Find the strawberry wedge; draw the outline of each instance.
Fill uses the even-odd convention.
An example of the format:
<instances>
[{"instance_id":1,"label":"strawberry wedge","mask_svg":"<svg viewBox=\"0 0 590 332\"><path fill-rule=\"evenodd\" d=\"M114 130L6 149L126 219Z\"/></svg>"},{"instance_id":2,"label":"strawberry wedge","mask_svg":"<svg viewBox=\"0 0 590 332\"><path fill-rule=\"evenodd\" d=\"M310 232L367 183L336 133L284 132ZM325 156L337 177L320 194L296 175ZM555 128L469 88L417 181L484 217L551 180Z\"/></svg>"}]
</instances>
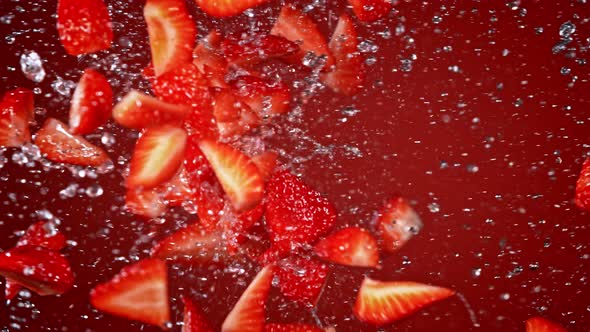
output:
<instances>
[{"instance_id":1,"label":"strawberry wedge","mask_svg":"<svg viewBox=\"0 0 590 332\"><path fill-rule=\"evenodd\" d=\"M353 309L354 315L363 322L379 326L391 323L404 318L434 303L445 299L455 294L452 290L446 288L428 285L414 282L396 281L391 281L387 282L374 280L367 277L364 280L358 293L356 302Z\"/></svg>"},{"instance_id":2,"label":"strawberry wedge","mask_svg":"<svg viewBox=\"0 0 590 332\"><path fill-rule=\"evenodd\" d=\"M315 252L319 257L329 261L344 265L362 267L376 267L379 263L379 254L377 242L371 234L367 230L356 227L350 227L341 230L319 241L315 246Z\"/></svg>"},{"instance_id":3,"label":"strawberry wedge","mask_svg":"<svg viewBox=\"0 0 590 332\"><path fill-rule=\"evenodd\" d=\"M130 172L126 183L128 188L142 188L146 189L155 187L171 179L177 172L183 161L187 135L183 129L177 127L167 126L154 127L147 129L139 139L136 144L130 166Z\"/></svg>"},{"instance_id":4,"label":"strawberry wedge","mask_svg":"<svg viewBox=\"0 0 590 332\"><path fill-rule=\"evenodd\" d=\"M214 102L213 114L216 120L219 135L223 138L237 137L259 126L261 122L259 116L245 103L240 102L236 95L232 92L228 90L222 90L215 95Z\"/></svg>"},{"instance_id":5,"label":"strawberry wedge","mask_svg":"<svg viewBox=\"0 0 590 332\"><path fill-rule=\"evenodd\" d=\"M32 91L22 88L17 89L6 92L0 105L0 147L17 147L31 141L31 135L29 129L29 123L33 120L34 114L34 99Z\"/></svg>"},{"instance_id":6,"label":"strawberry wedge","mask_svg":"<svg viewBox=\"0 0 590 332\"><path fill-rule=\"evenodd\" d=\"M253 76L241 76L230 82L230 85L238 98L249 106L253 111L257 113L260 118L267 118L271 116L285 113L289 111L290 97L289 87L281 81L273 81Z\"/></svg>"},{"instance_id":7,"label":"strawberry wedge","mask_svg":"<svg viewBox=\"0 0 590 332\"><path fill-rule=\"evenodd\" d=\"M241 13L247 9L252 8L264 3L268 2L270 0L195 0L198 6L206 13L212 16L217 17L227 17L237 15Z\"/></svg>"},{"instance_id":8,"label":"strawberry wedge","mask_svg":"<svg viewBox=\"0 0 590 332\"><path fill-rule=\"evenodd\" d=\"M244 36L240 35L233 35L224 39L221 44L221 50L227 60L231 63L237 65L253 65L272 58L279 58L293 54L299 50L298 44L283 37L271 35L259 34Z\"/></svg>"},{"instance_id":9,"label":"strawberry wedge","mask_svg":"<svg viewBox=\"0 0 590 332\"><path fill-rule=\"evenodd\" d=\"M69 119L70 133L78 135L89 134L108 120L111 114L113 98L113 93L108 81L104 76L97 71L92 69L86 69L83 74L73 95L70 108Z\"/></svg>"},{"instance_id":10,"label":"strawberry wedge","mask_svg":"<svg viewBox=\"0 0 590 332\"><path fill-rule=\"evenodd\" d=\"M349 4L352 6L352 10L359 20L366 22L372 22L380 19L386 16L390 12L393 7L392 0L348 0Z\"/></svg>"},{"instance_id":11,"label":"strawberry wedge","mask_svg":"<svg viewBox=\"0 0 590 332\"><path fill-rule=\"evenodd\" d=\"M74 0L59 0L57 11L57 28L60 40L66 51L71 55L78 55L95 52L107 49L111 46L113 35L109 14L106 6L104 0L86 0L82 1Z\"/></svg>"},{"instance_id":12,"label":"strawberry wedge","mask_svg":"<svg viewBox=\"0 0 590 332\"><path fill-rule=\"evenodd\" d=\"M180 64L190 63L196 35L196 29L195 24L186 7L184 0L147 0L144 7L144 17L146 21L148 30L152 59L156 76L159 76Z\"/></svg>"},{"instance_id":13,"label":"strawberry wedge","mask_svg":"<svg viewBox=\"0 0 590 332\"><path fill-rule=\"evenodd\" d=\"M271 285L274 267L271 265L267 265L259 272L246 289L224 321L221 330L223 332L258 332L263 331L265 320L265 304Z\"/></svg>"},{"instance_id":14,"label":"strawberry wedge","mask_svg":"<svg viewBox=\"0 0 590 332\"><path fill-rule=\"evenodd\" d=\"M334 63L334 58L329 50L328 45L324 37L316 25L314 21L299 10L290 5L284 5L282 8L278 18L271 31L271 35L281 36L300 45L300 50L288 58L289 61L301 64L307 53L311 53L316 57L321 57L325 58L324 69L329 69Z\"/></svg>"},{"instance_id":15,"label":"strawberry wedge","mask_svg":"<svg viewBox=\"0 0 590 332\"><path fill-rule=\"evenodd\" d=\"M226 254L220 234L213 232L207 232L203 226L197 223L188 226L179 230L158 242L152 249L151 256L158 258L178 261L182 260L189 261L210 262L223 260Z\"/></svg>"},{"instance_id":16,"label":"strawberry wedge","mask_svg":"<svg viewBox=\"0 0 590 332\"><path fill-rule=\"evenodd\" d=\"M170 312L168 302L168 295L167 268L164 262L158 259L145 259L125 267L112 279L95 287L90 294L90 303L97 309L114 315L163 327L170 319Z\"/></svg>"},{"instance_id":17,"label":"strawberry wedge","mask_svg":"<svg viewBox=\"0 0 590 332\"><path fill-rule=\"evenodd\" d=\"M378 214L376 221L376 227L379 237L380 243L384 251L389 252L394 252L398 250L423 228L423 224L420 218L413 208L408 204L406 200L400 197L396 197L389 200Z\"/></svg>"},{"instance_id":18,"label":"strawberry wedge","mask_svg":"<svg viewBox=\"0 0 590 332\"><path fill-rule=\"evenodd\" d=\"M44 156L51 161L86 166L100 166L109 163L110 159L106 153L100 148L92 144L80 136L71 134L68 127L63 123L53 118L48 118L41 129L35 135L34 141Z\"/></svg>"},{"instance_id":19,"label":"strawberry wedge","mask_svg":"<svg viewBox=\"0 0 590 332\"><path fill-rule=\"evenodd\" d=\"M554 322L544 318L540 317L533 317L528 319L527 319L525 324L526 326L526 332L567 332L567 330L558 324Z\"/></svg>"},{"instance_id":20,"label":"strawberry wedge","mask_svg":"<svg viewBox=\"0 0 590 332\"><path fill-rule=\"evenodd\" d=\"M270 323L265 325L264 332L321 332L325 331L318 327L312 325L295 323L288 324L284 323Z\"/></svg>"},{"instance_id":21,"label":"strawberry wedge","mask_svg":"<svg viewBox=\"0 0 590 332\"><path fill-rule=\"evenodd\" d=\"M214 331L207 319L205 315L202 311L189 297L183 296L182 300L184 305L184 310L183 327L181 332L214 332Z\"/></svg>"},{"instance_id":22,"label":"strawberry wedge","mask_svg":"<svg viewBox=\"0 0 590 332\"><path fill-rule=\"evenodd\" d=\"M199 145L202 152L211 165L225 192L228 196L235 210L239 213L253 208L261 202L263 195L264 187L264 183L256 166L246 155L229 145L211 140L206 139L201 141Z\"/></svg>"},{"instance_id":23,"label":"strawberry wedge","mask_svg":"<svg viewBox=\"0 0 590 332\"><path fill-rule=\"evenodd\" d=\"M191 111L190 107L183 105L178 105L165 102L153 97L146 95L134 90L132 90L123 97L119 103L117 103L113 109L113 117L116 122L125 127L139 129L168 124L180 126Z\"/></svg>"}]
</instances>

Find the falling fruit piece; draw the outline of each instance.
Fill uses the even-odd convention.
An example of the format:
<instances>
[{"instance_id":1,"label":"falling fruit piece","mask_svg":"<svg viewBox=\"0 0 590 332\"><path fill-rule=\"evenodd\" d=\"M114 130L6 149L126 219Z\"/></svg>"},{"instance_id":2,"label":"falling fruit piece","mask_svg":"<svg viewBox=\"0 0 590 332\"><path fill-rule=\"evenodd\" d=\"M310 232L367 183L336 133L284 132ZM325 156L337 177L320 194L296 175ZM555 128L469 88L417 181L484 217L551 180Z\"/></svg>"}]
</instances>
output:
<instances>
[{"instance_id":1,"label":"falling fruit piece","mask_svg":"<svg viewBox=\"0 0 590 332\"><path fill-rule=\"evenodd\" d=\"M158 258L179 261L213 262L222 260L228 255L224 248L222 238L219 233L213 232L209 232L201 225L197 223L181 229L159 241L151 250L151 256Z\"/></svg>"},{"instance_id":2,"label":"falling fruit piece","mask_svg":"<svg viewBox=\"0 0 590 332\"><path fill-rule=\"evenodd\" d=\"M17 89L6 92L0 104L0 147L18 147L26 143L31 141L31 136L29 128L29 123L33 120L34 114L34 99L32 91L22 88Z\"/></svg>"},{"instance_id":3,"label":"falling fruit piece","mask_svg":"<svg viewBox=\"0 0 590 332\"><path fill-rule=\"evenodd\" d=\"M108 120L111 114L112 107L113 93L108 81L104 76L97 71L92 69L87 69L84 72L74 92L71 102L69 117L70 133L77 135L89 134Z\"/></svg>"},{"instance_id":4,"label":"falling fruit piece","mask_svg":"<svg viewBox=\"0 0 590 332\"><path fill-rule=\"evenodd\" d=\"M379 254L377 242L371 234L367 230L356 227L348 227L328 236L318 242L315 246L315 252L319 257L329 261L344 265L362 267L369 267L373 268L378 266L379 262Z\"/></svg>"},{"instance_id":5,"label":"falling fruit piece","mask_svg":"<svg viewBox=\"0 0 590 332\"><path fill-rule=\"evenodd\" d=\"M205 315L202 311L196 304L196 303L186 296L183 296L182 300L184 305L184 314L182 332L212 332L214 331L207 319Z\"/></svg>"},{"instance_id":6,"label":"falling fruit piece","mask_svg":"<svg viewBox=\"0 0 590 332\"><path fill-rule=\"evenodd\" d=\"M157 99L134 90L132 90L123 97L119 103L117 103L113 109L113 117L116 122L121 125L128 128L139 129L147 128L155 126L160 126L166 124L180 126L192 110L189 106L183 105L171 104Z\"/></svg>"},{"instance_id":7,"label":"falling fruit piece","mask_svg":"<svg viewBox=\"0 0 590 332\"><path fill-rule=\"evenodd\" d=\"M376 227L382 249L388 252L394 252L398 250L423 228L423 224L420 218L413 208L408 204L406 200L401 197L396 197L389 200L378 214L376 220Z\"/></svg>"},{"instance_id":8,"label":"falling fruit piece","mask_svg":"<svg viewBox=\"0 0 590 332\"><path fill-rule=\"evenodd\" d=\"M217 17L227 17L237 15L242 13L247 9L252 8L264 3L268 2L270 0L195 0L198 6L206 13L212 16Z\"/></svg>"},{"instance_id":9,"label":"falling fruit piece","mask_svg":"<svg viewBox=\"0 0 590 332\"><path fill-rule=\"evenodd\" d=\"M380 19L386 16L390 12L393 7L392 0L347 0L352 7L353 11L359 20L366 22L372 22Z\"/></svg>"},{"instance_id":10,"label":"falling fruit piece","mask_svg":"<svg viewBox=\"0 0 590 332\"><path fill-rule=\"evenodd\" d=\"M526 332L567 332L567 330L558 324L547 319L540 317L532 317L527 320L525 324L526 326Z\"/></svg>"},{"instance_id":11,"label":"falling fruit piece","mask_svg":"<svg viewBox=\"0 0 590 332\"><path fill-rule=\"evenodd\" d=\"M110 48L112 42L113 36L112 28L107 6L103 0L86 0L82 1L74 0L59 0L57 8L57 28L60 40L66 51L71 55L78 55L100 51Z\"/></svg>"}]
</instances>

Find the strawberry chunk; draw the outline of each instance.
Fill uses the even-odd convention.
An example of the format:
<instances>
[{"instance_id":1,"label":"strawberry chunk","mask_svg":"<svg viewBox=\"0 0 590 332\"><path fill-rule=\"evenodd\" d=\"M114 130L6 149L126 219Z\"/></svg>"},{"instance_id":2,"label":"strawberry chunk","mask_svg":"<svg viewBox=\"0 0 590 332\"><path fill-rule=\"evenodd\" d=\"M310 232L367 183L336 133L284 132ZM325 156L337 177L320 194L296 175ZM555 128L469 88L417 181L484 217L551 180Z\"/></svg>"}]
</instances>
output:
<instances>
[{"instance_id":1,"label":"strawberry chunk","mask_svg":"<svg viewBox=\"0 0 590 332\"><path fill-rule=\"evenodd\" d=\"M152 249L151 256L158 258L179 261L191 261L204 262L219 261L224 259L226 254L220 234L208 232L204 227L199 224L192 224L174 233L158 242Z\"/></svg>"},{"instance_id":2,"label":"strawberry chunk","mask_svg":"<svg viewBox=\"0 0 590 332\"><path fill-rule=\"evenodd\" d=\"M90 303L97 309L114 315L163 327L170 319L170 312L168 302L168 281L166 264L158 259L145 259L131 265L126 266L115 276L110 280L102 284L97 285L90 293Z\"/></svg>"},{"instance_id":3,"label":"strawberry chunk","mask_svg":"<svg viewBox=\"0 0 590 332\"><path fill-rule=\"evenodd\" d=\"M223 332L257 332L263 330L265 321L265 303L267 299L273 277L274 266L268 264L258 273L240 297L235 305L224 321L221 330Z\"/></svg>"},{"instance_id":4,"label":"strawberry chunk","mask_svg":"<svg viewBox=\"0 0 590 332\"><path fill-rule=\"evenodd\" d=\"M239 99L245 103L263 119L275 115L285 113L289 111L290 95L288 86L280 81L272 81L254 76L241 76L230 82L232 87Z\"/></svg>"},{"instance_id":5,"label":"strawberry chunk","mask_svg":"<svg viewBox=\"0 0 590 332\"><path fill-rule=\"evenodd\" d=\"M386 16L392 9L393 5L391 0L348 0L349 4L352 6L352 10L359 20L366 22L372 22L380 19Z\"/></svg>"},{"instance_id":6,"label":"strawberry chunk","mask_svg":"<svg viewBox=\"0 0 590 332\"><path fill-rule=\"evenodd\" d=\"M251 108L246 104L239 101L235 94L227 90L222 90L214 97L214 108L213 113L215 117L219 133L222 138L227 138L239 136L259 126L260 124L260 120L257 114L253 112Z\"/></svg>"},{"instance_id":7,"label":"strawberry chunk","mask_svg":"<svg viewBox=\"0 0 590 332\"><path fill-rule=\"evenodd\" d=\"M264 184L257 168L249 158L241 152L229 145L206 139L200 142L199 147L211 165L221 185L228 196L235 210L239 213L251 209L260 203L262 199L264 188Z\"/></svg>"},{"instance_id":8,"label":"strawberry chunk","mask_svg":"<svg viewBox=\"0 0 590 332\"><path fill-rule=\"evenodd\" d=\"M388 252L394 252L398 250L423 228L423 224L420 218L413 208L408 204L406 200L400 197L396 197L388 201L377 216L376 223L376 227L382 249Z\"/></svg>"},{"instance_id":9,"label":"strawberry chunk","mask_svg":"<svg viewBox=\"0 0 590 332\"><path fill-rule=\"evenodd\" d=\"M82 2L75 0L59 0L57 12L57 28L60 40L66 51L71 55L78 55L100 51L110 48L112 42L113 36L110 17L106 6L104 0L86 0Z\"/></svg>"},{"instance_id":10,"label":"strawberry chunk","mask_svg":"<svg viewBox=\"0 0 590 332\"><path fill-rule=\"evenodd\" d=\"M277 162L278 154L273 151L266 151L262 153L253 157L252 156L252 160L259 170L262 177L265 181L270 178L276 166Z\"/></svg>"},{"instance_id":11,"label":"strawberry chunk","mask_svg":"<svg viewBox=\"0 0 590 332\"><path fill-rule=\"evenodd\" d=\"M379 263L379 255L377 242L367 230L356 227L350 227L341 230L319 241L315 246L315 253L320 257L329 261L344 265L363 267L376 267Z\"/></svg>"},{"instance_id":12,"label":"strawberry chunk","mask_svg":"<svg viewBox=\"0 0 590 332\"><path fill-rule=\"evenodd\" d=\"M318 327L312 325L295 323L288 324L282 323L270 323L265 325L264 332L321 332L325 331Z\"/></svg>"},{"instance_id":13,"label":"strawberry chunk","mask_svg":"<svg viewBox=\"0 0 590 332\"><path fill-rule=\"evenodd\" d=\"M0 274L33 291L40 295L50 295L63 294L71 288L74 282L74 277L71 270L70 265L66 258L58 252L50 250L46 248L28 245L22 245L7 251L0 253Z\"/></svg>"},{"instance_id":14,"label":"strawberry chunk","mask_svg":"<svg viewBox=\"0 0 590 332\"><path fill-rule=\"evenodd\" d=\"M525 324L526 326L526 332L567 332L567 330L558 324L554 322L544 318L540 317L533 317L528 319L527 319Z\"/></svg>"},{"instance_id":15,"label":"strawberry chunk","mask_svg":"<svg viewBox=\"0 0 590 332\"><path fill-rule=\"evenodd\" d=\"M435 302L443 300L455 294L455 292L446 288L428 285L414 282L398 281L392 281L386 282L373 280L366 277L361 285L353 311L354 315L361 321L375 325L384 325L404 318Z\"/></svg>"},{"instance_id":16,"label":"strawberry chunk","mask_svg":"<svg viewBox=\"0 0 590 332\"><path fill-rule=\"evenodd\" d=\"M208 83L206 79L193 63L187 63L173 68L158 77L153 79L152 87L156 96L167 103L185 105L190 106L194 109L204 108L205 107L210 108L211 98L209 92Z\"/></svg>"},{"instance_id":17,"label":"strawberry chunk","mask_svg":"<svg viewBox=\"0 0 590 332\"><path fill-rule=\"evenodd\" d=\"M267 196L266 221L267 229L274 246L278 249L288 252L300 246L313 243L332 228L336 220L336 211L332 204L318 192L310 188L298 178L287 171L282 171L273 175L267 184L268 198Z\"/></svg>"},{"instance_id":18,"label":"strawberry chunk","mask_svg":"<svg viewBox=\"0 0 590 332\"><path fill-rule=\"evenodd\" d=\"M148 218L155 218L163 215L166 211L166 205L158 190L150 189L137 188L135 189L128 189L125 198L125 209L131 213Z\"/></svg>"},{"instance_id":19,"label":"strawberry chunk","mask_svg":"<svg viewBox=\"0 0 590 332\"><path fill-rule=\"evenodd\" d=\"M188 176L185 170L181 169L172 179L164 183L157 189L159 193L161 193L162 197L167 205L172 206L181 206L184 202L188 201L190 196L192 195L192 191L189 187L188 182Z\"/></svg>"},{"instance_id":20,"label":"strawberry chunk","mask_svg":"<svg viewBox=\"0 0 590 332\"><path fill-rule=\"evenodd\" d=\"M290 5L284 5L282 8L278 18L271 31L271 35L281 36L300 45L300 50L287 59L291 62L302 63L307 53L311 53L316 57L321 57L325 58L324 69L329 69L334 63L334 58L329 50L328 45L324 37L316 25L314 21L299 10Z\"/></svg>"},{"instance_id":21,"label":"strawberry chunk","mask_svg":"<svg viewBox=\"0 0 590 332\"><path fill-rule=\"evenodd\" d=\"M130 166L130 172L126 183L128 188L152 188L169 180L176 174L183 161L187 135L183 129L166 125L166 126L148 128L139 139L136 144Z\"/></svg>"},{"instance_id":22,"label":"strawberry chunk","mask_svg":"<svg viewBox=\"0 0 590 332\"><path fill-rule=\"evenodd\" d=\"M184 296L182 299L184 306L184 316L183 323L182 332L214 332L214 331L201 309L188 297Z\"/></svg>"},{"instance_id":23,"label":"strawberry chunk","mask_svg":"<svg viewBox=\"0 0 590 332\"><path fill-rule=\"evenodd\" d=\"M55 226L50 222L45 222L41 221L31 225L17 242L16 246L23 246L27 245L41 247L49 249L49 250L58 251L64 248L66 244L66 240L64 234L56 230Z\"/></svg>"},{"instance_id":24,"label":"strawberry chunk","mask_svg":"<svg viewBox=\"0 0 590 332\"><path fill-rule=\"evenodd\" d=\"M144 7L144 17L146 21L148 30L152 59L154 67L155 75L159 76L180 64L190 63L196 35L196 29L195 24L186 7L184 0L147 0Z\"/></svg>"},{"instance_id":25,"label":"strawberry chunk","mask_svg":"<svg viewBox=\"0 0 590 332\"><path fill-rule=\"evenodd\" d=\"M264 3L268 2L269 0L201 0L195 0L198 6L206 13L212 16L217 17L227 17L237 15L241 13L247 9L252 8Z\"/></svg>"},{"instance_id":26,"label":"strawberry chunk","mask_svg":"<svg viewBox=\"0 0 590 332\"><path fill-rule=\"evenodd\" d=\"M86 69L83 74L73 95L70 108L69 119L70 130L72 134L89 134L108 120L111 114L113 98L113 93L108 81L104 76L95 70L91 69Z\"/></svg>"},{"instance_id":27,"label":"strawberry chunk","mask_svg":"<svg viewBox=\"0 0 590 332\"><path fill-rule=\"evenodd\" d=\"M227 87L225 80L225 76L227 72L228 63L223 56L220 49L223 38L219 32L213 29L203 40L201 40L193 52L193 64L207 77L210 86L223 88Z\"/></svg>"},{"instance_id":28,"label":"strawberry chunk","mask_svg":"<svg viewBox=\"0 0 590 332\"><path fill-rule=\"evenodd\" d=\"M180 126L191 111L190 107L183 105L170 104L134 90L132 90L123 97L119 103L117 103L113 109L113 117L116 122L123 126L135 129L139 129L166 124L176 125Z\"/></svg>"},{"instance_id":29,"label":"strawberry chunk","mask_svg":"<svg viewBox=\"0 0 590 332\"><path fill-rule=\"evenodd\" d=\"M575 193L575 203L577 207L583 210L590 211L590 158L587 158L584 162L578 179L576 184Z\"/></svg>"},{"instance_id":30,"label":"strawberry chunk","mask_svg":"<svg viewBox=\"0 0 590 332\"><path fill-rule=\"evenodd\" d=\"M65 163L86 166L100 166L111 162L107 154L100 148L92 144L80 136L71 134L68 127L63 123L53 118L48 118L41 129L35 134L34 142L39 148L42 154L48 159L55 162Z\"/></svg>"},{"instance_id":31,"label":"strawberry chunk","mask_svg":"<svg viewBox=\"0 0 590 332\"><path fill-rule=\"evenodd\" d=\"M0 146L7 147L17 147L31 141L31 135L29 129L29 123L33 120L34 114L34 98L31 90L19 88L14 90L6 92L0 105Z\"/></svg>"},{"instance_id":32,"label":"strawberry chunk","mask_svg":"<svg viewBox=\"0 0 590 332\"><path fill-rule=\"evenodd\" d=\"M350 96L357 94L362 87L365 77L365 63L363 57L357 49L358 44L356 31L352 19L346 14L342 14L339 19L338 23L330 40L329 47L336 61L335 68L330 72L321 74L322 81L335 92Z\"/></svg>"},{"instance_id":33,"label":"strawberry chunk","mask_svg":"<svg viewBox=\"0 0 590 332\"><path fill-rule=\"evenodd\" d=\"M277 272L279 283L279 288L283 295L291 300L299 302L308 306L313 307L317 304L329 273L329 269L327 265L312 259L296 257L292 256L279 262Z\"/></svg>"},{"instance_id":34,"label":"strawberry chunk","mask_svg":"<svg viewBox=\"0 0 590 332\"><path fill-rule=\"evenodd\" d=\"M299 45L283 37L263 34L245 35L247 36L235 35L230 36L224 39L221 44L221 49L225 57L230 63L238 65L251 65L259 63L272 58L277 58L287 56L299 51Z\"/></svg>"}]
</instances>

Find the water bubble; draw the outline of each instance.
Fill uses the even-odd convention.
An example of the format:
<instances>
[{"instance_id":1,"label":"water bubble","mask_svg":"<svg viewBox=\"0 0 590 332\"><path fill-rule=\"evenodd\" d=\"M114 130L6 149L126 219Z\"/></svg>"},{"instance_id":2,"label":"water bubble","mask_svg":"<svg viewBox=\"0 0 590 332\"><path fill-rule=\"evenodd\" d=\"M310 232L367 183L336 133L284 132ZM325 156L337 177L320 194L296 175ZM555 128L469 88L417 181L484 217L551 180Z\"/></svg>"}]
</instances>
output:
<instances>
[{"instance_id":1,"label":"water bubble","mask_svg":"<svg viewBox=\"0 0 590 332\"><path fill-rule=\"evenodd\" d=\"M436 213L440 212L440 205L438 203L434 202L431 203L427 205L428 208L431 213Z\"/></svg>"},{"instance_id":2,"label":"water bubble","mask_svg":"<svg viewBox=\"0 0 590 332\"><path fill-rule=\"evenodd\" d=\"M471 164L467 165L467 171L470 173L477 173L479 171L479 167L476 165Z\"/></svg>"},{"instance_id":3,"label":"water bubble","mask_svg":"<svg viewBox=\"0 0 590 332\"><path fill-rule=\"evenodd\" d=\"M105 133L102 134L101 139L101 143L105 145L106 146L112 146L116 141L114 136L110 133L105 132Z\"/></svg>"},{"instance_id":4,"label":"water bubble","mask_svg":"<svg viewBox=\"0 0 590 332\"><path fill-rule=\"evenodd\" d=\"M570 74L571 73L571 69L569 67L565 67L565 66L560 69L560 73L565 76Z\"/></svg>"},{"instance_id":5,"label":"water bubble","mask_svg":"<svg viewBox=\"0 0 590 332\"><path fill-rule=\"evenodd\" d=\"M358 44L357 49L362 53L374 53L378 51L379 47L371 41L369 40L363 40Z\"/></svg>"},{"instance_id":6,"label":"water bubble","mask_svg":"<svg viewBox=\"0 0 590 332\"><path fill-rule=\"evenodd\" d=\"M13 14L7 14L0 17L0 23L4 24L8 24L7 25L12 23L12 19L14 19L15 15Z\"/></svg>"},{"instance_id":7,"label":"water bubble","mask_svg":"<svg viewBox=\"0 0 590 332\"><path fill-rule=\"evenodd\" d=\"M90 185L92 186L87 187L85 192L87 196L93 198L101 196L103 193L103 189L100 185L96 184Z\"/></svg>"},{"instance_id":8,"label":"water bubble","mask_svg":"<svg viewBox=\"0 0 590 332\"><path fill-rule=\"evenodd\" d=\"M59 94L63 96L70 96L71 92L76 86L76 84L72 81L68 80L64 80L64 79L58 76L55 81L51 83L51 87Z\"/></svg>"},{"instance_id":9,"label":"water bubble","mask_svg":"<svg viewBox=\"0 0 590 332\"><path fill-rule=\"evenodd\" d=\"M476 268L472 270L472 275L475 279L476 278L480 277L482 272L482 268Z\"/></svg>"},{"instance_id":10,"label":"water bubble","mask_svg":"<svg viewBox=\"0 0 590 332\"><path fill-rule=\"evenodd\" d=\"M559 34L562 38L566 39L570 37L576 30L576 26L570 21L569 21L562 24L559 29Z\"/></svg>"},{"instance_id":11,"label":"water bubble","mask_svg":"<svg viewBox=\"0 0 590 332\"><path fill-rule=\"evenodd\" d=\"M567 45L571 42L571 39L563 39L565 40L561 40L553 46L552 51L553 54L557 54L567 49Z\"/></svg>"},{"instance_id":12,"label":"water bubble","mask_svg":"<svg viewBox=\"0 0 590 332\"><path fill-rule=\"evenodd\" d=\"M539 35L543 33L544 32L544 28L542 27L537 27L534 29L536 34Z\"/></svg>"},{"instance_id":13,"label":"water bubble","mask_svg":"<svg viewBox=\"0 0 590 332\"><path fill-rule=\"evenodd\" d=\"M434 16L432 20L432 21L434 24L438 24L442 22L443 20L443 18L442 17L437 15L438 16Z\"/></svg>"},{"instance_id":14,"label":"water bubble","mask_svg":"<svg viewBox=\"0 0 590 332\"><path fill-rule=\"evenodd\" d=\"M401 23L397 25L395 29L395 35L398 36L399 36L405 33L405 26Z\"/></svg>"},{"instance_id":15,"label":"water bubble","mask_svg":"<svg viewBox=\"0 0 590 332\"><path fill-rule=\"evenodd\" d=\"M33 81L38 83L42 81L45 77L46 73L43 67L42 61L38 53L34 51L25 51L20 58L20 63L21 69L26 78Z\"/></svg>"},{"instance_id":16,"label":"water bubble","mask_svg":"<svg viewBox=\"0 0 590 332\"><path fill-rule=\"evenodd\" d=\"M510 298L510 294L508 293L503 293L500 295L500 299L503 300L509 300Z\"/></svg>"},{"instance_id":17,"label":"water bubble","mask_svg":"<svg viewBox=\"0 0 590 332\"><path fill-rule=\"evenodd\" d=\"M400 69L404 72L409 72L412 70L413 66L413 61L410 59L402 59Z\"/></svg>"},{"instance_id":18,"label":"water bubble","mask_svg":"<svg viewBox=\"0 0 590 332\"><path fill-rule=\"evenodd\" d=\"M77 192L79 185L76 183L70 183L66 188L62 189L59 193L60 198L63 199L71 198L75 196Z\"/></svg>"}]
</instances>

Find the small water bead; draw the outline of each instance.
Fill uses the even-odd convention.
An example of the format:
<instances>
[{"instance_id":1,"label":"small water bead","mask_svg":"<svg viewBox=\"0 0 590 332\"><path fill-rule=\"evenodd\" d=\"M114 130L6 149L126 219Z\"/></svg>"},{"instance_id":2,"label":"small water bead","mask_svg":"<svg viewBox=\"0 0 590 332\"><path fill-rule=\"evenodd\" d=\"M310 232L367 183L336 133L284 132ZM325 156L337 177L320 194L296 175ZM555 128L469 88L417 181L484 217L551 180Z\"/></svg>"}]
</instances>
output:
<instances>
[{"instance_id":1,"label":"small water bead","mask_svg":"<svg viewBox=\"0 0 590 332\"><path fill-rule=\"evenodd\" d=\"M434 202L431 203L427 205L428 208L431 213L436 213L440 212L440 205L438 203Z\"/></svg>"},{"instance_id":2,"label":"small water bead","mask_svg":"<svg viewBox=\"0 0 590 332\"><path fill-rule=\"evenodd\" d=\"M85 191L86 195L92 198L98 197L102 195L104 191L103 192L103 188L100 185L96 184L90 185L92 186L87 187Z\"/></svg>"},{"instance_id":3,"label":"small water bead","mask_svg":"<svg viewBox=\"0 0 590 332\"><path fill-rule=\"evenodd\" d=\"M402 59L401 61L401 65L400 67L401 71L406 72L410 72L413 68L413 61L410 59Z\"/></svg>"},{"instance_id":4,"label":"small water bead","mask_svg":"<svg viewBox=\"0 0 590 332\"><path fill-rule=\"evenodd\" d=\"M43 67L42 61L38 53L34 51L25 51L20 58L20 63L21 69L26 78L37 83L41 82L46 77L46 73Z\"/></svg>"},{"instance_id":5,"label":"small water bead","mask_svg":"<svg viewBox=\"0 0 590 332\"><path fill-rule=\"evenodd\" d=\"M52 87L54 91L63 96L70 96L70 95L72 91L76 86L76 85L73 81L69 80L65 80L62 78L58 76L56 80L55 81L51 83L51 88Z\"/></svg>"},{"instance_id":6,"label":"small water bead","mask_svg":"<svg viewBox=\"0 0 590 332\"><path fill-rule=\"evenodd\" d=\"M567 67L566 68L565 66L560 69L560 73L565 76L569 75L571 73L571 69Z\"/></svg>"},{"instance_id":7,"label":"small water bead","mask_svg":"<svg viewBox=\"0 0 590 332\"><path fill-rule=\"evenodd\" d=\"M467 165L467 171L470 173L477 173L479 171L479 167L476 165L471 164Z\"/></svg>"},{"instance_id":8,"label":"small water bead","mask_svg":"<svg viewBox=\"0 0 590 332\"><path fill-rule=\"evenodd\" d=\"M376 44L369 40L363 40L358 44L357 49L362 53L375 53L377 52L379 48Z\"/></svg>"},{"instance_id":9,"label":"small water bead","mask_svg":"<svg viewBox=\"0 0 590 332\"><path fill-rule=\"evenodd\" d=\"M502 300L506 300L505 301L510 299L510 294L508 293L503 293L500 295L500 299Z\"/></svg>"},{"instance_id":10,"label":"small water bead","mask_svg":"<svg viewBox=\"0 0 590 332\"><path fill-rule=\"evenodd\" d=\"M102 134L101 139L101 143L109 147L113 145L116 141L115 136L110 133L106 132Z\"/></svg>"},{"instance_id":11,"label":"small water bead","mask_svg":"<svg viewBox=\"0 0 590 332\"><path fill-rule=\"evenodd\" d=\"M566 39L570 37L576 30L576 26L570 21L567 21L560 26L559 30L559 34L562 38Z\"/></svg>"},{"instance_id":12,"label":"small water bead","mask_svg":"<svg viewBox=\"0 0 590 332\"><path fill-rule=\"evenodd\" d=\"M476 268L472 270L472 275L475 279L476 278L480 277L482 272L482 268Z\"/></svg>"},{"instance_id":13,"label":"small water bead","mask_svg":"<svg viewBox=\"0 0 590 332\"><path fill-rule=\"evenodd\" d=\"M437 15L433 17L432 22L435 24L440 24L443 20L444 19L440 16Z\"/></svg>"}]
</instances>

